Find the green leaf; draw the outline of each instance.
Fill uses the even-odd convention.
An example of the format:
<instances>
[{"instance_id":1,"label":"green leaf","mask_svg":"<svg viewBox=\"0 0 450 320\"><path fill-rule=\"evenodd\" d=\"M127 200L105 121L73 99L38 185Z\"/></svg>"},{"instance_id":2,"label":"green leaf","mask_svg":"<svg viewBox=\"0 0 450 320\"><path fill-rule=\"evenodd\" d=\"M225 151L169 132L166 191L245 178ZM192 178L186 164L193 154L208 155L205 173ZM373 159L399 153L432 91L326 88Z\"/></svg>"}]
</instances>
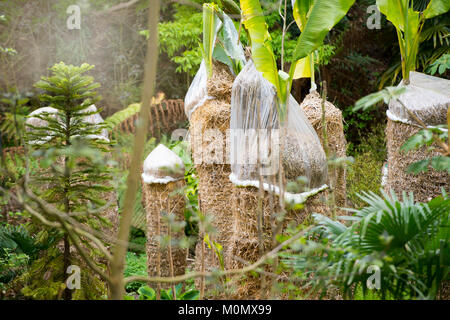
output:
<instances>
[{"instance_id":1,"label":"green leaf","mask_svg":"<svg viewBox=\"0 0 450 320\"><path fill-rule=\"evenodd\" d=\"M431 161L431 165L435 170L440 171L448 171L446 172L450 173L450 157L446 156L435 156L437 157L433 157Z\"/></svg>"},{"instance_id":2,"label":"green leaf","mask_svg":"<svg viewBox=\"0 0 450 320\"><path fill-rule=\"evenodd\" d=\"M180 295L179 300L198 300L199 298L199 291L197 290L189 290Z\"/></svg>"},{"instance_id":3,"label":"green leaf","mask_svg":"<svg viewBox=\"0 0 450 320\"><path fill-rule=\"evenodd\" d=\"M409 173L417 174L422 173L427 171L430 161L429 159L425 159L411 164L408 168L407 171Z\"/></svg>"},{"instance_id":4,"label":"green leaf","mask_svg":"<svg viewBox=\"0 0 450 320\"><path fill-rule=\"evenodd\" d=\"M233 69L233 62L229 56L225 51L224 47L220 44L218 44L214 49L213 53L213 57L214 59L223 63L229 66L232 71Z\"/></svg>"},{"instance_id":5,"label":"green leaf","mask_svg":"<svg viewBox=\"0 0 450 320\"><path fill-rule=\"evenodd\" d=\"M400 150L405 152L416 149L424 145L431 143L433 140L433 135L431 131L429 130L420 130L418 133L410 137L402 146Z\"/></svg>"},{"instance_id":6,"label":"green leaf","mask_svg":"<svg viewBox=\"0 0 450 320\"><path fill-rule=\"evenodd\" d=\"M379 11L383 13L386 17L397 29L404 30L404 22L405 12L407 9L407 1L403 0L378 0L376 1Z\"/></svg>"},{"instance_id":7,"label":"green leaf","mask_svg":"<svg viewBox=\"0 0 450 320\"><path fill-rule=\"evenodd\" d=\"M298 60L306 57L320 46L328 32L344 17L352 5L354 4L355 0L315 0L308 19L303 31L298 40L296 48L294 52L294 60Z\"/></svg>"},{"instance_id":8,"label":"green leaf","mask_svg":"<svg viewBox=\"0 0 450 320\"><path fill-rule=\"evenodd\" d=\"M138 290L138 292L140 295L139 299L142 300L156 300L156 293L154 289L149 287L150 286L141 286Z\"/></svg>"},{"instance_id":9,"label":"green leaf","mask_svg":"<svg viewBox=\"0 0 450 320\"><path fill-rule=\"evenodd\" d=\"M423 13L425 19L429 19L447 12L450 10L450 1L446 0L431 0L426 8Z\"/></svg>"},{"instance_id":10,"label":"green leaf","mask_svg":"<svg viewBox=\"0 0 450 320\"><path fill-rule=\"evenodd\" d=\"M217 5L208 3L203 4L203 57L206 65L208 76L209 78L212 74L212 58L217 34L222 24L216 13L218 9Z\"/></svg>"},{"instance_id":11,"label":"green leaf","mask_svg":"<svg viewBox=\"0 0 450 320\"><path fill-rule=\"evenodd\" d=\"M355 104L355 106L352 111L357 111L361 109L365 110L378 103L382 101L387 104L393 99L397 98L401 95L406 91L406 87L387 87L382 90L378 92L370 94L358 100Z\"/></svg>"},{"instance_id":12,"label":"green leaf","mask_svg":"<svg viewBox=\"0 0 450 320\"><path fill-rule=\"evenodd\" d=\"M173 290L169 289L169 290L162 289L161 292L161 299L164 300L173 300L172 292L171 291Z\"/></svg>"},{"instance_id":13,"label":"green leaf","mask_svg":"<svg viewBox=\"0 0 450 320\"><path fill-rule=\"evenodd\" d=\"M303 32L305 25L306 27L307 20L313 4L316 0L292 0L293 16L301 32Z\"/></svg>"},{"instance_id":14,"label":"green leaf","mask_svg":"<svg viewBox=\"0 0 450 320\"><path fill-rule=\"evenodd\" d=\"M251 41L252 56L256 69L262 73L265 79L266 79L274 85L279 95L280 91L281 91L278 74L278 68L276 62L275 56L269 42L270 36L268 32L268 28L264 18L264 15L259 0L241 0L240 2L242 13L244 26L249 33Z\"/></svg>"},{"instance_id":15,"label":"green leaf","mask_svg":"<svg viewBox=\"0 0 450 320\"><path fill-rule=\"evenodd\" d=\"M223 44L223 48L226 53L231 59L236 66L242 65L241 66L245 65L246 59L245 61L245 56L244 51L240 42L238 33L233 22L229 16L225 14L222 15L223 25L222 32L221 32ZM239 70L233 70L236 75L240 72L240 68Z\"/></svg>"}]
</instances>

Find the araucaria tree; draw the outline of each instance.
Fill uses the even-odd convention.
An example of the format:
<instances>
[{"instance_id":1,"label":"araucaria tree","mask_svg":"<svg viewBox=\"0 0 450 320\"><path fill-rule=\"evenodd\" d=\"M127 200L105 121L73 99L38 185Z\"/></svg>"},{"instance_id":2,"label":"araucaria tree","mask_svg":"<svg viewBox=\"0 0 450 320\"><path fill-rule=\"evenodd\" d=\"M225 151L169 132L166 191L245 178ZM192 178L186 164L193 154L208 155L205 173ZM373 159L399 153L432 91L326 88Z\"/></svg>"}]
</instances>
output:
<instances>
[{"instance_id":1,"label":"araucaria tree","mask_svg":"<svg viewBox=\"0 0 450 320\"><path fill-rule=\"evenodd\" d=\"M38 175L31 178L32 189L44 200L66 215L70 219L75 219L80 226L88 227L93 230L103 231L112 224L104 214L111 203L107 203L108 193L112 189L108 182L112 179L110 167L105 158L109 143L99 112L93 105L100 98L95 90L100 86L91 77L84 74L94 67L84 63L79 67L65 64L62 62L50 68L52 76L42 78L35 86L44 91L40 97L41 101L49 105L32 114L27 121L27 141L35 150L34 155L42 159L43 169ZM107 266L101 263L102 259L101 252L106 252L104 244L83 239L79 234L71 232L72 225L60 219L59 223L63 226L62 238L63 242L62 276L55 282L59 282L58 291L64 290L64 298L71 299L71 292L65 285L67 268L71 265L78 265L82 270L82 284L89 280L89 291L95 288L93 281L100 285L96 277L87 275L79 254L71 253L71 245L93 258L98 267L103 269ZM87 293L87 288L75 291L81 299L105 294L104 289L94 292Z\"/></svg>"}]
</instances>

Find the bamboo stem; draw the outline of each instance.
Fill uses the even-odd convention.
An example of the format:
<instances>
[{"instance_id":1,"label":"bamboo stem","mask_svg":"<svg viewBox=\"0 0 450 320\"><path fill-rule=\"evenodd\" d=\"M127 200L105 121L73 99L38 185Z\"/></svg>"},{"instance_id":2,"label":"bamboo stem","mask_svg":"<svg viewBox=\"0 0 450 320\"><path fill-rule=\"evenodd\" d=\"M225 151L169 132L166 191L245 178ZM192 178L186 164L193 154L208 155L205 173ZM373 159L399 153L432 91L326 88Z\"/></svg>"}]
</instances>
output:
<instances>
[{"instance_id":1,"label":"bamboo stem","mask_svg":"<svg viewBox=\"0 0 450 320\"><path fill-rule=\"evenodd\" d=\"M151 100L154 94L158 55L158 25L160 10L160 0L150 0L149 13L149 37L147 45L147 54L143 87L142 106L139 114L139 118L131 162L130 171L127 180L127 189L125 193L123 210L119 228L118 239L119 240L114 248L113 260L111 264L111 299L118 300L123 299L124 291L124 286L123 273L125 265L125 258L127 250L127 245L130 229L135 200L138 188L141 163L147 136L148 125Z\"/></svg>"}]
</instances>

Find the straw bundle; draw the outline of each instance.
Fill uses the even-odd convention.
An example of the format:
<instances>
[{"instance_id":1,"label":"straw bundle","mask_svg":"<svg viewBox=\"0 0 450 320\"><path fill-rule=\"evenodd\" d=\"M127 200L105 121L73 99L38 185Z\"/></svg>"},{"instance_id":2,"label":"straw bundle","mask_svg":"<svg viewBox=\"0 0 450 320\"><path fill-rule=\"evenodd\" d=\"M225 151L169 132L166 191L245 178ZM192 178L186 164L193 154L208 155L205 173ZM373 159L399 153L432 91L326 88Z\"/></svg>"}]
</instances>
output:
<instances>
[{"instance_id":1,"label":"straw bundle","mask_svg":"<svg viewBox=\"0 0 450 320\"><path fill-rule=\"evenodd\" d=\"M142 178L143 180L143 200L147 216L147 244L148 270L149 276L162 276L166 277L171 276L181 275L185 273L186 263L186 252L183 248L178 248L172 245L173 240L184 236L184 229L176 232L171 230L171 226L163 222L161 214L175 215L175 222L184 221L185 200L183 195L175 192L185 186L184 177L184 166L180 158L170 150L162 145L160 145L149 154L144 163ZM170 238L170 243L166 246L161 246L161 241L164 236Z\"/></svg>"},{"instance_id":2,"label":"straw bundle","mask_svg":"<svg viewBox=\"0 0 450 320\"><path fill-rule=\"evenodd\" d=\"M190 119L190 142L198 178L198 189L200 209L204 214L213 216L213 224L217 232L213 235L209 235L212 241L219 243L224 249L229 246L231 238L231 231L229 227L232 223L232 212L230 204L230 199L232 191L232 185L228 178L231 172L228 162L229 154L227 140L227 133L230 121L230 109L231 89L233 78L226 66L216 61L213 65L213 76L207 81L208 95L212 97L192 112ZM207 270L220 268L218 259L213 251L207 247L204 258L201 253L203 239L200 239L196 249L196 256L195 269L200 271L203 259Z\"/></svg>"},{"instance_id":3,"label":"straw bundle","mask_svg":"<svg viewBox=\"0 0 450 320\"><path fill-rule=\"evenodd\" d=\"M429 167L428 171L417 175L409 174L406 171L410 164L439 155L438 151L428 151L426 147L404 153L400 151L401 146L413 135L420 130L415 118L419 118L427 126L446 124L447 112L450 106L450 81L416 72L410 72L410 84L405 86L402 81L398 87L404 86L405 92L396 99L390 101L387 113L388 121L386 131L388 158L388 174L386 184L386 189L395 191L401 197L402 191L413 192L417 201L425 202L441 194L441 189L449 191L449 177L447 171L437 171Z\"/></svg>"},{"instance_id":4,"label":"straw bundle","mask_svg":"<svg viewBox=\"0 0 450 320\"><path fill-rule=\"evenodd\" d=\"M255 187L251 187L239 188L235 187L233 191L233 216L234 224L231 229L233 230L233 235L231 244L227 252L227 259L225 263L228 268L235 269L241 268L245 266L247 261L250 264L255 262L261 257L260 250L260 245L263 245L262 252L265 253L273 249L273 228L277 225L276 217L276 213L279 212L279 196L264 190L262 201L262 243L259 242L258 221L259 214L258 209L258 199L259 189ZM302 209L287 211L282 224L281 233L290 224L297 225L302 223L311 216L312 213L319 213L330 216L330 211L326 203L327 191L326 189L307 199ZM235 289L232 295L233 299L257 299L260 292L261 279L250 275L246 275L245 280L239 285ZM271 271L269 267L266 267L267 271Z\"/></svg>"},{"instance_id":5,"label":"straw bundle","mask_svg":"<svg viewBox=\"0 0 450 320\"><path fill-rule=\"evenodd\" d=\"M207 89L208 95L217 99L220 100L226 101L227 103L231 103L231 96L232 86L234 79L233 75L230 72L228 66L222 63L218 62L214 62L212 67L213 71L212 75L207 81Z\"/></svg>"},{"instance_id":6,"label":"straw bundle","mask_svg":"<svg viewBox=\"0 0 450 320\"><path fill-rule=\"evenodd\" d=\"M404 107L404 105L417 117L428 125L438 125L446 123L447 119L447 110L450 104L450 80L432 76L417 72L410 72L410 83L405 87L407 91L398 98L402 103L395 99L390 101L389 106L389 113L404 122L414 123L415 120ZM403 80L398 87L404 86Z\"/></svg>"},{"instance_id":7,"label":"straw bundle","mask_svg":"<svg viewBox=\"0 0 450 320\"><path fill-rule=\"evenodd\" d=\"M173 192L184 187L184 180L180 180L175 182L170 182L166 184L144 184L143 189L143 194L147 216L147 246L148 268L149 276L158 276L158 251L160 251L160 276L167 277L171 276L170 264L169 247L161 247L160 242L161 237L169 236L169 226L161 220L161 213L163 212L175 215L177 221L184 221L184 212L185 204L183 195L173 195ZM186 250L184 249L171 246L172 259L173 263L173 272L175 276L184 274L186 266ZM170 238L173 239L183 236L181 231L176 233L171 231Z\"/></svg>"},{"instance_id":8,"label":"straw bundle","mask_svg":"<svg viewBox=\"0 0 450 320\"><path fill-rule=\"evenodd\" d=\"M406 152L400 151L401 146L413 135L417 133L421 128L388 119L388 122L386 130L388 158L388 175L386 183L386 191L393 190L398 196L402 196L402 191L413 192L416 201L427 202L432 198L440 195L442 187L448 192L450 191L449 184L449 174L445 171L437 171L430 167L427 172L415 175L406 172L409 165L415 162L440 155L438 151L428 151L426 146L417 150Z\"/></svg>"},{"instance_id":9,"label":"straw bundle","mask_svg":"<svg viewBox=\"0 0 450 320\"><path fill-rule=\"evenodd\" d=\"M327 136L329 156L334 156L338 158L346 156L346 141L343 128L343 121L342 112L332 104L326 100L325 105L325 119L327 131ZM306 113L308 119L317 133L324 149L325 149L324 140L324 135L322 121L322 99L318 93L315 91L305 97L301 105L302 110ZM339 207L346 207L346 167L334 168L334 172L329 172L329 178L330 184L333 188L335 195L336 205Z\"/></svg>"}]
</instances>

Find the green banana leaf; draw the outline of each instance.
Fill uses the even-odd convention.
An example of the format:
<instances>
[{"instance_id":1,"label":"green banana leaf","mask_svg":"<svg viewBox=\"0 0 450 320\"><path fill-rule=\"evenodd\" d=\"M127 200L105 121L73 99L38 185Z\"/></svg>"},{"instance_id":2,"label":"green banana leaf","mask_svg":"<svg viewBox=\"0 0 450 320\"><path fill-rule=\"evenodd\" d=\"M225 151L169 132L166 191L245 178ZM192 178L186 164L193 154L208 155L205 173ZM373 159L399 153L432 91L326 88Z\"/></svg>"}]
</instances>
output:
<instances>
[{"instance_id":1,"label":"green banana leaf","mask_svg":"<svg viewBox=\"0 0 450 320\"><path fill-rule=\"evenodd\" d=\"M216 4L208 3L203 4L203 59L204 59L207 71L209 78L212 74L212 60L214 48L218 31L220 30L222 23L216 13L219 9Z\"/></svg>"},{"instance_id":2,"label":"green banana leaf","mask_svg":"<svg viewBox=\"0 0 450 320\"><path fill-rule=\"evenodd\" d=\"M420 34L425 20L447 12L450 10L450 1L446 0L431 0L424 11L421 13L413 10L412 5L408 0L377 0L377 5L379 9L396 28L398 37L400 50L402 57L402 75L405 80L409 79L409 72L415 70L416 62L420 39Z\"/></svg>"},{"instance_id":3,"label":"green banana leaf","mask_svg":"<svg viewBox=\"0 0 450 320\"><path fill-rule=\"evenodd\" d=\"M219 5L222 7L223 7L224 12L234 15L239 15L241 12L239 6L232 0L218 0Z\"/></svg>"},{"instance_id":4,"label":"green banana leaf","mask_svg":"<svg viewBox=\"0 0 450 320\"><path fill-rule=\"evenodd\" d=\"M294 53L294 60L298 60L306 57L320 46L328 32L344 17L352 5L354 4L355 0L315 0L306 24L298 40Z\"/></svg>"},{"instance_id":5,"label":"green banana leaf","mask_svg":"<svg viewBox=\"0 0 450 320\"><path fill-rule=\"evenodd\" d=\"M292 0L293 16L295 21L301 32L303 32L304 28L305 27L310 13L315 0ZM301 59L296 62L294 74L292 79L307 78L314 78L314 60L312 54L306 57Z\"/></svg>"},{"instance_id":6,"label":"green banana leaf","mask_svg":"<svg viewBox=\"0 0 450 320\"><path fill-rule=\"evenodd\" d=\"M223 49L232 65L226 63L231 66L234 73L237 75L241 70L246 63L244 51L239 39L239 35L234 24L232 20L229 16L224 13L222 17L223 24L222 31L219 38L221 40Z\"/></svg>"},{"instance_id":7,"label":"green banana leaf","mask_svg":"<svg viewBox=\"0 0 450 320\"><path fill-rule=\"evenodd\" d=\"M293 16L301 32L303 32L305 26L310 13L311 8L315 1L316 0L292 0Z\"/></svg>"},{"instance_id":8,"label":"green banana leaf","mask_svg":"<svg viewBox=\"0 0 450 320\"><path fill-rule=\"evenodd\" d=\"M408 6L407 4L408 0L377 0L377 4L378 8L386 17L397 29L404 30L405 12Z\"/></svg>"},{"instance_id":9,"label":"green banana leaf","mask_svg":"<svg viewBox=\"0 0 450 320\"><path fill-rule=\"evenodd\" d=\"M450 1L446 0L431 0L427 7L423 12L424 16L425 19L429 19L447 12L450 10Z\"/></svg>"},{"instance_id":10,"label":"green banana leaf","mask_svg":"<svg viewBox=\"0 0 450 320\"><path fill-rule=\"evenodd\" d=\"M266 79L274 85L278 94L278 98L282 101L286 101L286 99L283 95L282 85L283 81L278 74L278 69L275 56L269 41L270 37L261 6L258 0L240 0L241 12L243 19L243 23L250 36L252 55L253 60L258 71L260 71Z\"/></svg>"}]
</instances>

